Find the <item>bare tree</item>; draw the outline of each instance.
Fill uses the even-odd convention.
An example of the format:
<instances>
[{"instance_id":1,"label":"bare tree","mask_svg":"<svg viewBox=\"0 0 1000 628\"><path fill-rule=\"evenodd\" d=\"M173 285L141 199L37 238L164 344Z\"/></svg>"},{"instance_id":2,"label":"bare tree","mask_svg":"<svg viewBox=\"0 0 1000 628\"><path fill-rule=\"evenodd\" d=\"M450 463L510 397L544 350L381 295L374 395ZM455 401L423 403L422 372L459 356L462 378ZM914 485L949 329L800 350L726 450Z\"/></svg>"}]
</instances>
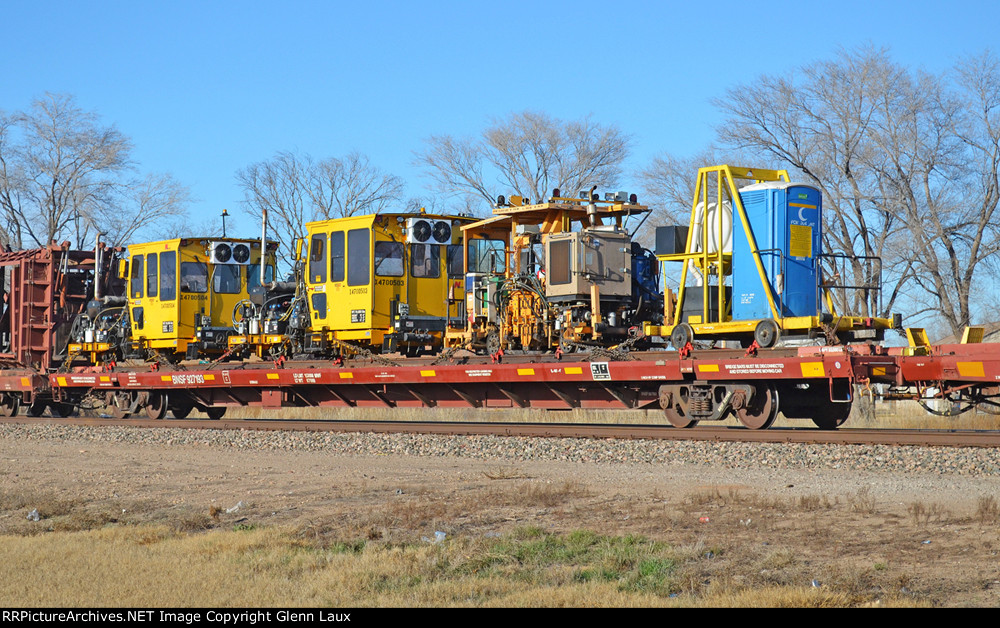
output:
<instances>
[{"instance_id":1,"label":"bare tree","mask_svg":"<svg viewBox=\"0 0 1000 628\"><path fill-rule=\"evenodd\" d=\"M384 173L370 164L369 158L355 151L343 158L328 158L315 165L310 174L310 197L317 212L325 218L343 217L369 213L377 213L398 202L404 191L404 181L395 175Z\"/></svg>"},{"instance_id":2,"label":"bare tree","mask_svg":"<svg viewBox=\"0 0 1000 628\"><path fill-rule=\"evenodd\" d=\"M566 194L575 194L594 185L604 188L615 187L621 175L621 166L630 153L633 140L614 125L605 126L594 122L589 116L577 121L564 122L539 112L524 111L495 121L477 138L456 138L449 135L432 136L425 151L417 154L416 159L443 194L460 198L466 206L476 202L490 208L499 194L515 194L535 200L547 199L554 187Z\"/></svg>"},{"instance_id":3,"label":"bare tree","mask_svg":"<svg viewBox=\"0 0 1000 628\"><path fill-rule=\"evenodd\" d=\"M892 62L887 51L868 48L841 53L835 59L808 65L793 77L762 77L753 83L732 88L717 104L729 116L718 132L726 146L752 152L772 162L791 167L823 192L825 217L824 245L827 252L844 252L854 256L846 266L846 282L857 284L876 277L878 266L871 260L881 258L888 284L879 304L872 295L853 305L865 313L888 314L905 295L930 304L919 314L939 316L956 334L971 318L969 295L975 285L977 268L996 251L1000 241L995 226L998 128L996 60L988 56L964 64L954 73L939 77L911 71Z\"/></svg>"},{"instance_id":4,"label":"bare tree","mask_svg":"<svg viewBox=\"0 0 1000 628\"><path fill-rule=\"evenodd\" d=\"M310 156L300 156L284 150L268 160L253 164L237 172L236 178L244 193L243 210L260 221L263 211L267 211L270 234L277 239L287 259L294 253L297 240L305 235L305 223L318 220L381 212L400 199L404 187L403 180L372 165L366 156L353 152L343 158L329 158L316 163Z\"/></svg>"},{"instance_id":5,"label":"bare tree","mask_svg":"<svg viewBox=\"0 0 1000 628\"><path fill-rule=\"evenodd\" d=\"M5 244L13 248L45 245L54 240L71 239L78 247L87 246L97 230L108 232L116 243L121 243L141 229L166 216L181 214L188 199L187 190L167 176L132 179L128 177L134 170L131 141L113 126L101 126L97 114L81 110L70 95L46 94L34 101L28 112L0 113L0 211L7 231ZM157 198L155 211L150 211L149 198Z\"/></svg>"},{"instance_id":6,"label":"bare tree","mask_svg":"<svg viewBox=\"0 0 1000 628\"><path fill-rule=\"evenodd\" d=\"M695 156L684 158L667 153L663 153L657 156L645 167L638 171L638 177L643 194L643 202L651 208L651 216L644 224L643 230L639 232L639 237L647 242L653 242L655 226L672 225L688 226L695 191L696 177L699 168L724 163L746 165L737 157L725 158L719 157L715 148L710 148Z\"/></svg>"}]
</instances>

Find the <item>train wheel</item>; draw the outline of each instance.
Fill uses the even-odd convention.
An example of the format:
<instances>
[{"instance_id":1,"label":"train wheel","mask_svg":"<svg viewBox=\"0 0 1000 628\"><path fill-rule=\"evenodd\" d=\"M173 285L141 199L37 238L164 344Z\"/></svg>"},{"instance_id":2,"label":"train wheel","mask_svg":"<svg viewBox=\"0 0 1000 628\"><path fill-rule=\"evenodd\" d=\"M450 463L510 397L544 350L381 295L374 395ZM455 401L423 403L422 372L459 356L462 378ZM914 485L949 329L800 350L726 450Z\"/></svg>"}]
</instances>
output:
<instances>
[{"instance_id":1,"label":"train wheel","mask_svg":"<svg viewBox=\"0 0 1000 628\"><path fill-rule=\"evenodd\" d=\"M751 403L736 410L737 417L742 424L749 429L766 429L771 426L777 417L778 409L778 395L776 390L768 387L760 390L755 394Z\"/></svg>"},{"instance_id":2,"label":"train wheel","mask_svg":"<svg viewBox=\"0 0 1000 628\"><path fill-rule=\"evenodd\" d=\"M698 424L697 420L690 418L689 413L688 392L686 388L681 388L677 390L671 390L664 386L660 391L660 403L666 417L672 426L679 428L690 428L694 427Z\"/></svg>"},{"instance_id":3,"label":"train wheel","mask_svg":"<svg viewBox=\"0 0 1000 628\"><path fill-rule=\"evenodd\" d=\"M149 396L144 407L147 417L154 420L160 420L164 418L166 414L168 406L167 401L167 395L159 393L149 393Z\"/></svg>"},{"instance_id":4,"label":"train wheel","mask_svg":"<svg viewBox=\"0 0 1000 628\"><path fill-rule=\"evenodd\" d=\"M60 418L67 417L73 414L76 408L74 404L70 403L53 402L49 404L49 411L51 416Z\"/></svg>"},{"instance_id":5,"label":"train wheel","mask_svg":"<svg viewBox=\"0 0 1000 628\"><path fill-rule=\"evenodd\" d=\"M764 319L759 322L756 327L754 333L754 338L760 347L767 348L774 346L777 342L780 336L780 330L776 322L770 319Z\"/></svg>"},{"instance_id":6,"label":"train wheel","mask_svg":"<svg viewBox=\"0 0 1000 628\"><path fill-rule=\"evenodd\" d=\"M851 409L852 404L848 403L828 403L816 408L812 417L812 420L819 429L826 430L832 430L836 429L848 419Z\"/></svg>"},{"instance_id":7,"label":"train wheel","mask_svg":"<svg viewBox=\"0 0 1000 628\"><path fill-rule=\"evenodd\" d=\"M44 412L47 406L46 402L38 400L34 400L28 407L26 412L27 416L32 417L40 417Z\"/></svg>"},{"instance_id":8,"label":"train wheel","mask_svg":"<svg viewBox=\"0 0 1000 628\"><path fill-rule=\"evenodd\" d=\"M187 418L193 409L193 404L183 404L179 405L176 405L171 408L171 412L174 418L179 419L183 419Z\"/></svg>"},{"instance_id":9,"label":"train wheel","mask_svg":"<svg viewBox=\"0 0 1000 628\"><path fill-rule=\"evenodd\" d=\"M105 413L114 419L122 419L126 418L131 414L132 402L132 398L131 393L124 391L119 392L108 392L105 397Z\"/></svg>"},{"instance_id":10,"label":"train wheel","mask_svg":"<svg viewBox=\"0 0 1000 628\"><path fill-rule=\"evenodd\" d=\"M0 416L5 417L13 417L17 415L19 410L20 402L19 398L13 395L3 394L0 397Z\"/></svg>"},{"instance_id":11,"label":"train wheel","mask_svg":"<svg viewBox=\"0 0 1000 628\"><path fill-rule=\"evenodd\" d=\"M205 409L205 413L210 420L220 420L225 414L227 409L226 406L212 406Z\"/></svg>"}]
</instances>

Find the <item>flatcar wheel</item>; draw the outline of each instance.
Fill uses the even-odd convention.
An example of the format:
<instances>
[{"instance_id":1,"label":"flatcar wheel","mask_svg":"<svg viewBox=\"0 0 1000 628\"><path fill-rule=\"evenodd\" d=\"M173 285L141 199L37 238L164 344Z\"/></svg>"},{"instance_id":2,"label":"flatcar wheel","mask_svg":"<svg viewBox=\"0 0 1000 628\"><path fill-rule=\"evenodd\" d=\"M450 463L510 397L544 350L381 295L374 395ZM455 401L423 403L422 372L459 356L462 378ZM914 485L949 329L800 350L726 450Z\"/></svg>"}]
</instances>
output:
<instances>
[{"instance_id":1,"label":"flatcar wheel","mask_svg":"<svg viewBox=\"0 0 1000 628\"><path fill-rule=\"evenodd\" d=\"M227 409L226 406L213 406L206 408L205 413L210 420L220 420L225 414Z\"/></svg>"},{"instance_id":2,"label":"flatcar wheel","mask_svg":"<svg viewBox=\"0 0 1000 628\"><path fill-rule=\"evenodd\" d=\"M819 429L826 430L835 430L848 419L851 409L851 403L828 403L815 409L814 414L811 418L814 423Z\"/></svg>"},{"instance_id":3,"label":"flatcar wheel","mask_svg":"<svg viewBox=\"0 0 1000 628\"><path fill-rule=\"evenodd\" d=\"M164 418L168 409L167 397L165 394L157 393L150 393L144 408L147 417L153 420L160 420Z\"/></svg>"},{"instance_id":4,"label":"flatcar wheel","mask_svg":"<svg viewBox=\"0 0 1000 628\"><path fill-rule=\"evenodd\" d=\"M698 424L697 420L691 418L689 414L689 406L686 389L682 389L676 392L670 393L665 393L661 388L660 399L666 418L671 425L677 428L690 428L694 427Z\"/></svg>"},{"instance_id":5,"label":"flatcar wheel","mask_svg":"<svg viewBox=\"0 0 1000 628\"><path fill-rule=\"evenodd\" d=\"M183 419L187 418L193 409L193 404L184 404L182 405L176 405L171 408L171 412L174 418L179 419Z\"/></svg>"},{"instance_id":6,"label":"flatcar wheel","mask_svg":"<svg viewBox=\"0 0 1000 628\"><path fill-rule=\"evenodd\" d=\"M69 417L75 410L75 405L71 403L52 402L49 405L50 416L60 418Z\"/></svg>"},{"instance_id":7,"label":"flatcar wheel","mask_svg":"<svg viewBox=\"0 0 1000 628\"><path fill-rule=\"evenodd\" d=\"M121 392L107 392L105 399L105 413L110 417L114 419L123 419L128 417L131 413L132 401L131 394L125 390Z\"/></svg>"},{"instance_id":8,"label":"flatcar wheel","mask_svg":"<svg viewBox=\"0 0 1000 628\"><path fill-rule=\"evenodd\" d=\"M778 398L777 391L768 387L758 390L750 404L736 410L737 417L742 424L749 429L757 430L766 429L772 425L776 418L778 411Z\"/></svg>"},{"instance_id":9,"label":"flatcar wheel","mask_svg":"<svg viewBox=\"0 0 1000 628\"><path fill-rule=\"evenodd\" d=\"M48 404L44 401L36 400L31 403L28 407L26 412L27 416L32 417L40 417L44 412Z\"/></svg>"},{"instance_id":10,"label":"flatcar wheel","mask_svg":"<svg viewBox=\"0 0 1000 628\"><path fill-rule=\"evenodd\" d=\"M13 395L3 394L0 397L0 416L7 417L12 417L17 415L20 404L19 398Z\"/></svg>"}]
</instances>

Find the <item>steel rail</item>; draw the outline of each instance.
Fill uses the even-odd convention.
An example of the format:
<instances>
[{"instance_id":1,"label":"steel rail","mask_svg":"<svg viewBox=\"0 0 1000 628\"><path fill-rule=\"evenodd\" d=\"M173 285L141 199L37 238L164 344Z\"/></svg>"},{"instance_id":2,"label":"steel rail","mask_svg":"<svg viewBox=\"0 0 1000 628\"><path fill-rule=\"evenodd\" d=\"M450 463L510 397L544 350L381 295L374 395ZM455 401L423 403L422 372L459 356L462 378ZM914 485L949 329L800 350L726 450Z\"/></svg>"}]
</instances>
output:
<instances>
[{"instance_id":1,"label":"steel rail","mask_svg":"<svg viewBox=\"0 0 1000 628\"><path fill-rule=\"evenodd\" d=\"M749 430L739 426L703 427L679 429L664 425L476 422L374 421L336 420L256 419L224 419L216 421L197 419L167 419L155 421L143 418L121 419L81 417L60 418L19 416L0 418L1 424L37 424L94 427L124 427L234 430L298 431L444 435L461 436L490 436L635 440L639 439L658 440L814 444L968 447L1000 448L1000 432L968 430L913 430L847 429L827 431L814 428L774 428L766 430Z\"/></svg>"}]
</instances>

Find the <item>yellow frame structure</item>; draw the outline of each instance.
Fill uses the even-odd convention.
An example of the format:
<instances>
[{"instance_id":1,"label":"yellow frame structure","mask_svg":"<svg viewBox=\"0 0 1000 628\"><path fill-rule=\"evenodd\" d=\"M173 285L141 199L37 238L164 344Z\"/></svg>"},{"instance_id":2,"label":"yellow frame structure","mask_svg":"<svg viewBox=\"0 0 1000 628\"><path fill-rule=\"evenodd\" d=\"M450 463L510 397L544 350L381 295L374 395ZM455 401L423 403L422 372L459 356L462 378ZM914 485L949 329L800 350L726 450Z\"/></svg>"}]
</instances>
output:
<instances>
[{"instance_id":1,"label":"yellow frame structure","mask_svg":"<svg viewBox=\"0 0 1000 628\"><path fill-rule=\"evenodd\" d=\"M737 216L747 239L776 329L783 331L801 331L819 330L841 332L859 329L887 329L893 327L892 319L838 315L835 311L829 289L823 286L823 298L830 312L830 323L824 326L822 311L813 316L781 317L773 285L768 280L760 253L736 184L737 179L756 183L790 181L788 171L720 165L699 169L691 212L690 225L684 253L656 256L660 262L683 262L681 277L674 311L665 310L665 324L661 326L649 325L645 331L648 335L671 336L675 328L684 323L689 324L696 337L746 339L748 334L753 335L762 319L732 320L726 296L725 277L731 274L732 253L724 250L723 202L729 201L733 211L732 236L736 237ZM697 266L704 280L701 316L691 316L689 321L681 321L690 263ZM710 304L711 276L716 278L718 301L716 320L710 320L713 309ZM716 224L709 224L709 191L713 181L715 185ZM716 229L717 251L709 251L709 229ZM701 243L694 242L696 226L700 226ZM698 208L700 203L703 208L699 223ZM700 243L700 252L694 249ZM665 309L670 305L666 299Z\"/></svg>"}]
</instances>

